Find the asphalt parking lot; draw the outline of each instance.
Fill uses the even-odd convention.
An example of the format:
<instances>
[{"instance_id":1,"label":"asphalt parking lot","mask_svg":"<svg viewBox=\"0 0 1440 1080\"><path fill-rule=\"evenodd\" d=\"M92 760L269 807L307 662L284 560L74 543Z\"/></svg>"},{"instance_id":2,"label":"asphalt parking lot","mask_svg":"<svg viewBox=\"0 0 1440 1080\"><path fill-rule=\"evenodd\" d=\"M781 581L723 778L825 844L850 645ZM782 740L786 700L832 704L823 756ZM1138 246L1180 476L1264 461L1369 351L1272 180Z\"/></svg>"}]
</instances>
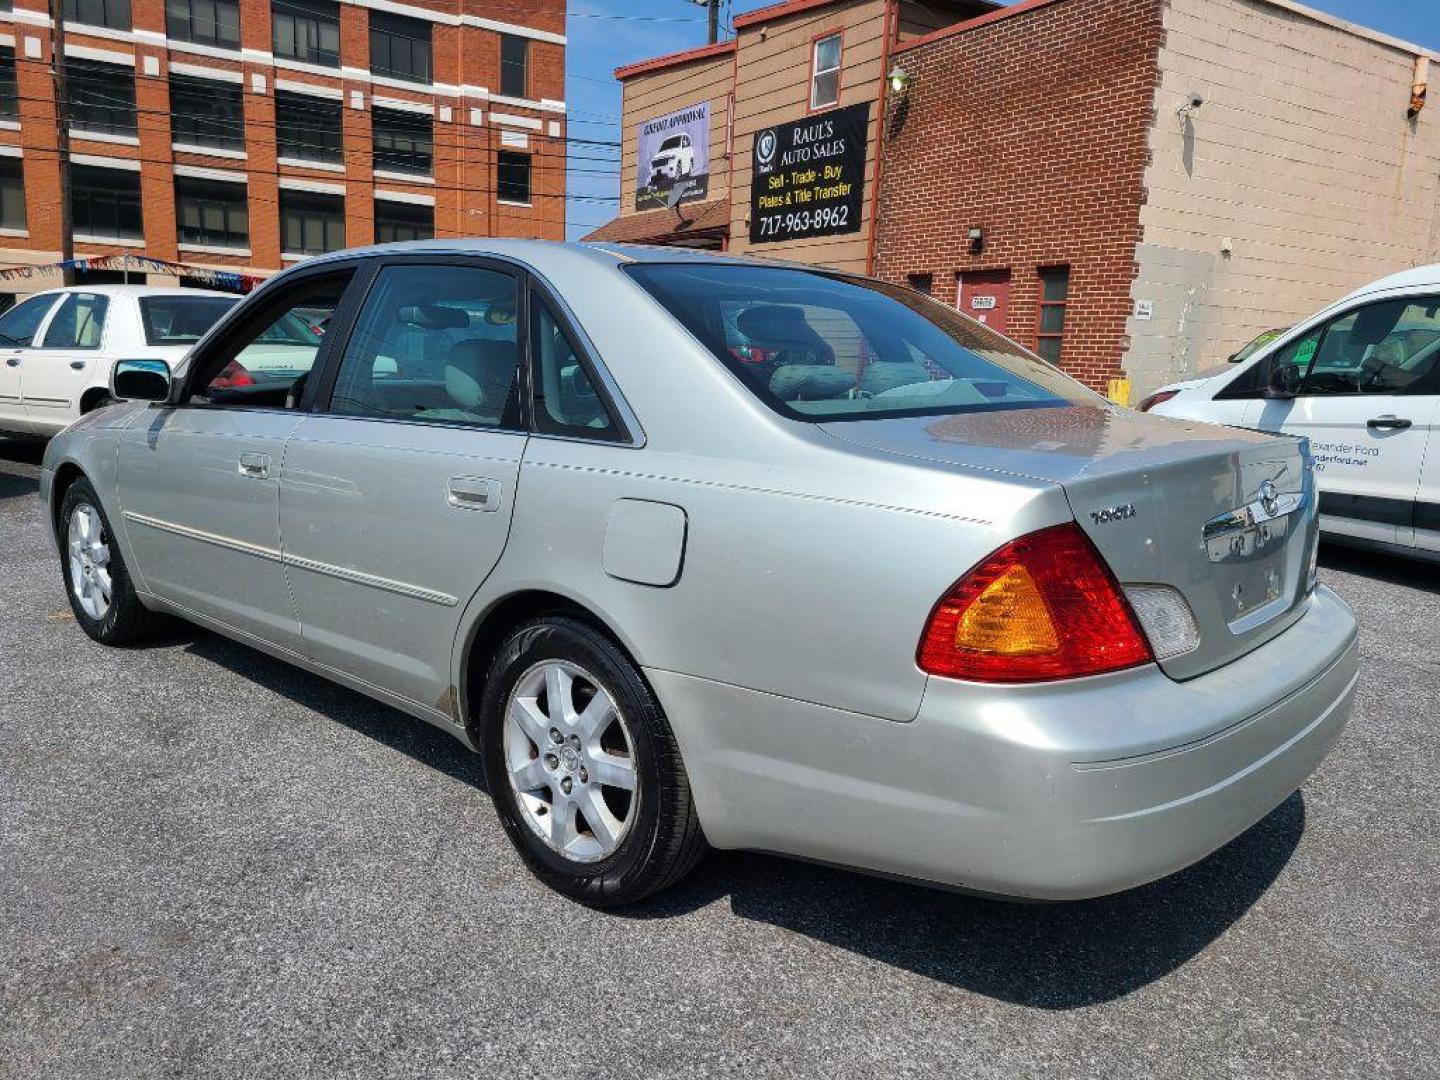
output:
<instances>
[{"instance_id":1,"label":"asphalt parking lot","mask_svg":"<svg viewBox=\"0 0 1440 1080\"><path fill-rule=\"evenodd\" d=\"M716 853L680 888L626 914L596 914L549 893L520 867L492 814L478 760L446 736L383 706L207 633L184 628L145 650L110 652L88 642L71 619L35 498L38 448L0 442L0 1077L795 1076L1440 1076L1440 570L1330 548L1322 574L1360 613L1365 663L1355 717L1336 751L1303 791L1211 859L1168 880L1110 899L1060 907L1004 905L751 854Z\"/></svg>"}]
</instances>

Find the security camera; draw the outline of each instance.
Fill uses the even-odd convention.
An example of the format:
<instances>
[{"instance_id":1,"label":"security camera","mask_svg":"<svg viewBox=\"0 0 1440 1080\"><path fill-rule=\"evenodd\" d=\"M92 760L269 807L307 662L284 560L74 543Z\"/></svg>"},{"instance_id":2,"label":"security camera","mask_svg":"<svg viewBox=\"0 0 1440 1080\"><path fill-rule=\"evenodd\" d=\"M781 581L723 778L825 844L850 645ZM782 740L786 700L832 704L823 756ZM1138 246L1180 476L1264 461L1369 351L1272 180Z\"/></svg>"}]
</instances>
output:
<instances>
[{"instance_id":1,"label":"security camera","mask_svg":"<svg viewBox=\"0 0 1440 1080\"><path fill-rule=\"evenodd\" d=\"M1192 93L1187 97L1185 101L1176 111L1178 116L1183 120L1187 120L1190 114L1201 107L1204 103L1204 99L1201 95Z\"/></svg>"},{"instance_id":2,"label":"security camera","mask_svg":"<svg viewBox=\"0 0 1440 1080\"><path fill-rule=\"evenodd\" d=\"M1197 109L1203 105L1204 101L1203 97L1198 94L1191 94L1188 99L1187 104L1190 109Z\"/></svg>"}]
</instances>

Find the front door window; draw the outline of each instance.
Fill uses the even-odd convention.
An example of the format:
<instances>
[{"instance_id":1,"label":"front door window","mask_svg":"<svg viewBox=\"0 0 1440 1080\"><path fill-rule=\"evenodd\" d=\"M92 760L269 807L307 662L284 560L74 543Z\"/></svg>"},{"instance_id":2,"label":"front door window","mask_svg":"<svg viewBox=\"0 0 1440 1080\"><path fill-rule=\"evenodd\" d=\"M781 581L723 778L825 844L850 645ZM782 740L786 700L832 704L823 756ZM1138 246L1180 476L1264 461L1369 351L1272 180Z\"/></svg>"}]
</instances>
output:
<instances>
[{"instance_id":1,"label":"front door window","mask_svg":"<svg viewBox=\"0 0 1440 1080\"><path fill-rule=\"evenodd\" d=\"M298 407L332 318L352 274L348 271L296 284L246 322L248 328L199 363L192 392L194 400L204 404L285 409Z\"/></svg>"}]
</instances>

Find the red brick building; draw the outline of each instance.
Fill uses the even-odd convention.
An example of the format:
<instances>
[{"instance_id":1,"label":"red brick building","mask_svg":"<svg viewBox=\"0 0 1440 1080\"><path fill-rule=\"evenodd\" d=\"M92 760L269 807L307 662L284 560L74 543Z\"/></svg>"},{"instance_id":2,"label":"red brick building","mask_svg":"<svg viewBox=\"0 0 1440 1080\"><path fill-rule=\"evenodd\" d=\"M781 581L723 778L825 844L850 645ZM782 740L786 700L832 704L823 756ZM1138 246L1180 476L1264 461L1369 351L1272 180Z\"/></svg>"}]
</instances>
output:
<instances>
[{"instance_id":1,"label":"red brick building","mask_svg":"<svg viewBox=\"0 0 1440 1080\"><path fill-rule=\"evenodd\" d=\"M1028 345L1094 387L1121 375L1141 231L1140 212L1162 37L1161 6L1152 0L1033 0L896 48L893 59L911 81L904 98L891 105L873 272L941 295Z\"/></svg>"},{"instance_id":2,"label":"red brick building","mask_svg":"<svg viewBox=\"0 0 1440 1080\"><path fill-rule=\"evenodd\" d=\"M615 72L624 88L621 214L591 237L708 247L867 272L929 292L1016 339L1097 389L1126 401L1223 359L1261 331L1288 325L1367 281L1408 266L1440 260L1440 120L1425 91L1437 53L1286 0L1025 0L1003 7L981 0L788 0L736 17L734 41L630 64ZM784 212L788 225L777 238L755 228L766 151L858 115L869 118L863 154L853 152L845 174L864 194L843 228L804 232L816 191ZM639 152L643 133L701 112L710 127L687 127L685 136L709 149L704 188L668 207L653 195L665 153Z\"/></svg>"},{"instance_id":3,"label":"red brick building","mask_svg":"<svg viewBox=\"0 0 1440 1080\"><path fill-rule=\"evenodd\" d=\"M394 239L487 235L564 238L566 152L564 3L481 0L66 0L64 34L70 116L72 199L77 256L132 252L163 260L263 275L319 251ZM0 266L48 264L57 260L60 246L56 106L50 66L50 22L43 0L16 0L0 13ZM56 283L49 274L7 284L15 292Z\"/></svg>"}]
</instances>

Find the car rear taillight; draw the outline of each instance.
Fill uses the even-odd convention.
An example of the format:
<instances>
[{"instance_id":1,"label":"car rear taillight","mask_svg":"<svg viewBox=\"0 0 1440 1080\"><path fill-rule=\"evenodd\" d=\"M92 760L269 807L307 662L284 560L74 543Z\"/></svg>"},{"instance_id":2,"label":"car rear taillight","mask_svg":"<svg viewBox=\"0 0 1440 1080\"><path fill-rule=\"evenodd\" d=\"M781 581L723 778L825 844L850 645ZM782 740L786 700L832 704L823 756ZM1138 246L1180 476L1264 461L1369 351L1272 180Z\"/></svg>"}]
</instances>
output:
<instances>
[{"instance_id":1,"label":"car rear taillight","mask_svg":"<svg viewBox=\"0 0 1440 1080\"><path fill-rule=\"evenodd\" d=\"M952 587L933 610L918 648L917 665L929 674L981 682L1016 683L1070 678L1118 670L1153 661L1153 653L1134 613L1114 577L1078 524L1071 522L1033 532L1008 543L989 555Z\"/></svg>"},{"instance_id":2,"label":"car rear taillight","mask_svg":"<svg viewBox=\"0 0 1440 1080\"><path fill-rule=\"evenodd\" d=\"M250 372L237 360L232 360L211 380L210 387L217 389L226 389L254 385L255 381Z\"/></svg>"},{"instance_id":3,"label":"car rear taillight","mask_svg":"<svg viewBox=\"0 0 1440 1080\"><path fill-rule=\"evenodd\" d=\"M1142 399L1136 408L1138 412L1149 412L1154 406L1176 397L1179 391L1169 390L1154 393Z\"/></svg>"}]
</instances>

